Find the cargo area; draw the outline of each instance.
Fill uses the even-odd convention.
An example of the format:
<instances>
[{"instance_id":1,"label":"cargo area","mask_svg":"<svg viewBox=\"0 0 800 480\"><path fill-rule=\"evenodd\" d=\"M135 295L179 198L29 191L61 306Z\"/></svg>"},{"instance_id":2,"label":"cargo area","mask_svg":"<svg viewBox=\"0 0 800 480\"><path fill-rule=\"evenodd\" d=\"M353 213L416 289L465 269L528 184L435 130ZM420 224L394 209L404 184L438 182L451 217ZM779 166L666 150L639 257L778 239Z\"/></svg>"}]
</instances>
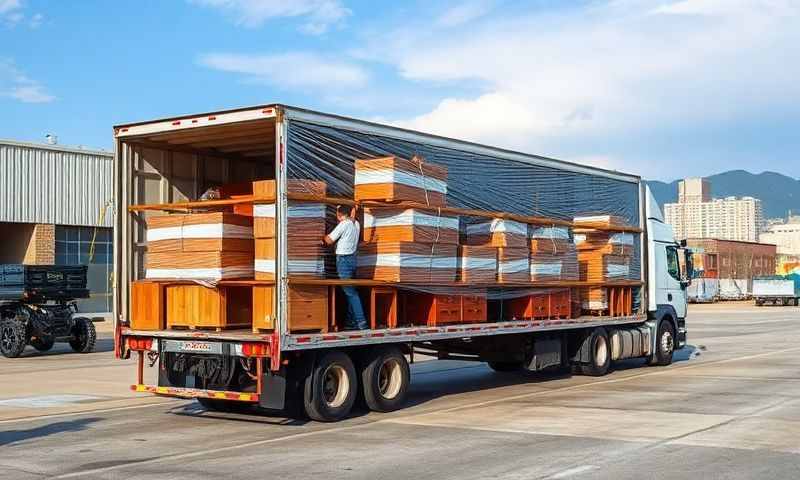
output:
<instances>
[{"instance_id":1,"label":"cargo area","mask_svg":"<svg viewBox=\"0 0 800 480\"><path fill-rule=\"evenodd\" d=\"M500 329L539 329L640 321L644 312L642 283L641 208L638 178L495 149L356 122L275 106L118 127L118 194L121 201L116 235L118 283L116 304L124 327L130 332L159 336L230 339L283 337L284 347L302 348L323 341L357 341L387 337L377 332L394 331L397 338L464 332L494 334ZM336 207L357 204L361 230L355 279L338 279L334 249L321 243L322 237L336 225ZM348 305L341 287L356 287L370 328L367 332L347 332Z\"/></svg>"}]
</instances>

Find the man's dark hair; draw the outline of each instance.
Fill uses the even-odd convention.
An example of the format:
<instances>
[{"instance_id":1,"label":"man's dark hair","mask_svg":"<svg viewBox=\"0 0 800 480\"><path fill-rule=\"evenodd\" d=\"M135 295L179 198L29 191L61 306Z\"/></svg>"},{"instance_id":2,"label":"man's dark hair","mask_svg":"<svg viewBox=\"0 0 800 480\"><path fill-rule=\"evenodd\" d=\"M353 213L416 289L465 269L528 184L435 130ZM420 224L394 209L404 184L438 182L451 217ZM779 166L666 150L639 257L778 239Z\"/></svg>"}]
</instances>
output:
<instances>
[{"instance_id":1,"label":"man's dark hair","mask_svg":"<svg viewBox=\"0 0 800 480\"><path fill-rule=\"evenodd\" d=\"M349 205L340 205L338 206L337 207L337 211L343 215L347 217L351 217L353 210L353 206Z\"/></svg>"}]
</instances>

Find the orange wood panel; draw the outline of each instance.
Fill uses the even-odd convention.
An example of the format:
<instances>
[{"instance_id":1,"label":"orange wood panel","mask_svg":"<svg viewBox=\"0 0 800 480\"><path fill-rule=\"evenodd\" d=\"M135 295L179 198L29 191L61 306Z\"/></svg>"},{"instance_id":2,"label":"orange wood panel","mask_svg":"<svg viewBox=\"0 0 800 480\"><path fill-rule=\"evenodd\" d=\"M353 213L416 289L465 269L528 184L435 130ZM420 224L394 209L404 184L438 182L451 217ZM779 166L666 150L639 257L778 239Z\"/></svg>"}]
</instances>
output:
<instances>
[{"instance_id":1,"label":"orange wood panel","mask_svg":"<svg viewBox=\"0 0 800 480\"><path fill-rule=\"evenodd\" d=\"M165 304L164 285L158 282L144 281L137 281L132 283L131 288L131 328L137 330L161 330L165 329Z\"/></svg>"},{"instance_id":2,"label":"orange wood panel","mask_svg":"<svg viewBox=\"0 0 800 480\"><path fill-rule=\"evenodd\" d=\"M243 326L250 326L252 321L252 294L251 287L226 287L218 289L195 285L167 285L166 290L167 317L166 321L168 327L229 328Z\"/></svg>"},{"instance_id":3,"label":"orange wood panel","mask_svg":"<svg viewBox=\"0 0 800 480\"><path fill-rule=\"evenodd\" d=\"M329 310L328 286L305 286L295 285L289 287L288 310L288 325L290 331L319 331L324 333L328 331L328 318Z\"/></svg>"},{"instance_id":4,"label":"orange wood panel","mask_svg":"<svg viewBox=\"0 0 800 480\"><path fill-rule=\"evenodd\" d=\"M253 314L253 331L264 330L273 330L275 325L274 302L274 287L270 286L253 286L252 289L253 304L252 308Z\"/></svg>"}]
</instances>

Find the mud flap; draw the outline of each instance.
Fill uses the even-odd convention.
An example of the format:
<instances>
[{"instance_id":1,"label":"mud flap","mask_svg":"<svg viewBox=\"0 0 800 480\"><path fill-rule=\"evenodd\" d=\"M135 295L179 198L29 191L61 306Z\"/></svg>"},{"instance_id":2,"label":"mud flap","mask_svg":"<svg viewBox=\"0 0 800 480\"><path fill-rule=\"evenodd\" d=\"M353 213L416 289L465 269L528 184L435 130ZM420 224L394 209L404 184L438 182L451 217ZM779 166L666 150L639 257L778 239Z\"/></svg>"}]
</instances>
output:
<instances>
[{"instance_id":1,"label":"mud flap","mask_svg":"<svg viewBox=\"0 0 800 480\"><path fill-rule=\"evenodd\" d=\"M259 392L259 407L274 410L283 410L286 405L287 382L286 375L286 369L284 368L276 372L266 372L262 375L261 388L261 392Z\"/></svg>"}]
</instances>

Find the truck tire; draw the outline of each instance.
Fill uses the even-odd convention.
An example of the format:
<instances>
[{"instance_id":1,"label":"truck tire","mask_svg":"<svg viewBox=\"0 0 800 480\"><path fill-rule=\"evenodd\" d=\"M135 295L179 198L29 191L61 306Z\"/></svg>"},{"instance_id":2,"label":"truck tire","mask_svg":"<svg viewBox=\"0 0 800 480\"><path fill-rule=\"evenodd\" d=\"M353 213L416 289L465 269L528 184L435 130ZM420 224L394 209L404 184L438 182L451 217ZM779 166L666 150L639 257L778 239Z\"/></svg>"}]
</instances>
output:
<instances>
[{"instance_id":1,"label":"truck tire","mask_svg":"<svg viewBox=\"0 0 800 480\"><path fill-rule=\"evenodd\" d=\"M610 368L611 356L610 343L607 332L604 327L596 327L584 341L589 342L588 346L589 350L589 363L581 363L578 369L576 369L578 373L590 376L602 376L608 373Z\"/></svg>"},{"instance_id":2,"label":"truck tire","mask_svg":"<svg viewBox=\"0 0 800 480\"><path fill-rule=\"evenodd\" d=\"M385 347L375 349L368 358L366 365L361 373L362 386L364 399L368 408L373 411L382 412L389 412L401 408L405 402L411 378L409 365L403 353L396 347Z\"/></svg>"},{"instance_id":3,"label":"truck tire","mask_svg":"<svg viewBox=\"0 0 800 480\"><path fill-rule=\"evenodd\" d=\"M314 420L326 422L338 421L349 414L357 397L358 387L357 375L353 362L346 353L339 351L329 351L318 358L310 375L306 378L304 388L304 404L307 415Z\"/></svg>"},{"instance_id":4,"label":"truck tire","mask_svg":"<svg viewBox=\"0 0 800 480\"><path fill-rule=\"evenodd\" d=\"M28 341L27 328L25 323L15 318L8 318L0 321L0 353L7 358L17 358L22 354Z\"/></svg>"},{"instance_id":5,"label":"truck tire","mask_svg":"<svg viewBox=\"0 0 800 480\"><path fill-rule=\"evenodd\" d=\"M30 344L32 346L37 350L41 352L45 352L51 350L55 342L55 338L51 336L46 337L38 337L31 339Z\"/></svg>"},{"instance_id":6,"label":"truck tire","mask_svg":"<svg viewBox=\"0 0 800 480\"><path fill-rule=\"evenodd\" d=\"M71 334L73 334L69 341L70 346L75 352L82 353L89 353L94 350L96 339L96 329L90 319L83 317L77 317L73 319L74 323Z\"/></svg>"},{"instance_id":7,"label":"truck tire","mask_svg":"<svg viewBox=\"0 0 800 480\"><path fill-rule=\"evenodd\" d=\"M523 370L524 366L523 362L507 361L491 361L487 363L490 368L496 372L518 372Z\"/></svg>"},{"instance_id":8,"label":"truck tire","mask_svg":"<svg viewBox=\"0 0 800 480\"><path fill-rule=\"evenodd\" d=\"M659 325L656 339L655 354L651 361L652 365L668 366L672 363L675 341L675 332L671 321L667 319L662 319Z\"/></svg>"}]
</instances>

